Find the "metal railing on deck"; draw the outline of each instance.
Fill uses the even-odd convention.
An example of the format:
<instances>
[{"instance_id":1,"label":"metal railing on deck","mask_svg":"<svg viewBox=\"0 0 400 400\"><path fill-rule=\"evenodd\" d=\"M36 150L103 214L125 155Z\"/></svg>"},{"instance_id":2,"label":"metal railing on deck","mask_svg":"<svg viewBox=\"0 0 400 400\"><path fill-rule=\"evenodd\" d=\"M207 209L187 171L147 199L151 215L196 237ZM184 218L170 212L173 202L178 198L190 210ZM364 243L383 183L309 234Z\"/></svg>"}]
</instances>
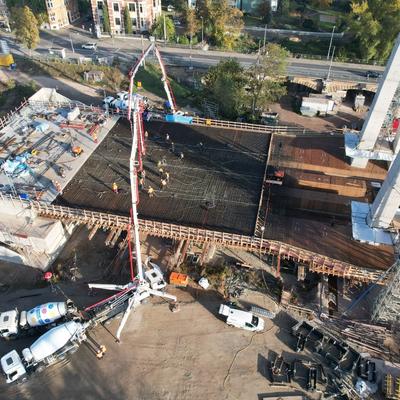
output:
<instances>
[{"instance_id":1,"label":"metal railing on deck","mask_svg":"<svg viewBox=\"0 0 400 400\"><path fill-rule=\"evenodd\" d=\"M280 257L308 264L311 271L318 273L367 282L386 283L379 279L381 275L379 271L363 268L281 242L257 237L235 234L168 223L149 220L139 219L139 228L141 232L154 236L180 240L190 240L201 243L209 242L228 247L240 248L249 251L280 256ZM65 207L46 203L39 201L30 201L8 195L0 194L0 199L4 201L17 202L23 207L33 209L39 216L93 226L97 225L102 228L127 230L129 225L129 217L76 208Z\"/></svg>"}]
</instances>

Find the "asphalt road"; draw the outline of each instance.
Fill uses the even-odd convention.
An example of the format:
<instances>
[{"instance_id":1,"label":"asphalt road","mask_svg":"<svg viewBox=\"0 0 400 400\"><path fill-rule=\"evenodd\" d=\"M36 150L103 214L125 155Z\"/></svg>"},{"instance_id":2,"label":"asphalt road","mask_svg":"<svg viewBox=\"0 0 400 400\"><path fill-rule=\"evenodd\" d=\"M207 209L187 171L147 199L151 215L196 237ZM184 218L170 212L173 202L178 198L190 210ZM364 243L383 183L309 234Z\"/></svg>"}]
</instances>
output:
<instances>
[{"instance_id":1,"label":"asphalt road","mask_svg":"<svg viewBox=\"0 0 400 400\"><path fill-rule=\"evenodd\" d=\"M147 47L149 43L148 39L141 40L140 38L132 39L117 37L113 39L105 38L98 40L91 38L88 32L74 28L57 32L41 32L41 41L35 52L46 56L50 47L61 47L65 48L69 57L75 57L82 56L91 57L95 55L102 57L113 55L118 56L121 60L134 62L142 50L142 46ZM207 68L216 64L223 59L230 58L237 59L245 69L257 61L257 55L214 51L207 51L194 49L167 47L161 46L160 50L166 65L191 66L198 68ZM363 82L376 82L376 79L366 77L366 71L375 71L381 73L385 68L376 66L341 63L332 63L330 75L331 80ZM329 70L329 62L320 60L290 59L287 70L289 76L294 76L314 78L326 78ZM82 49L82 44L95 41L98 45L97 51ZM10 47L15 49L20 47L10 40Z\"/></svg>"}]
</instances>

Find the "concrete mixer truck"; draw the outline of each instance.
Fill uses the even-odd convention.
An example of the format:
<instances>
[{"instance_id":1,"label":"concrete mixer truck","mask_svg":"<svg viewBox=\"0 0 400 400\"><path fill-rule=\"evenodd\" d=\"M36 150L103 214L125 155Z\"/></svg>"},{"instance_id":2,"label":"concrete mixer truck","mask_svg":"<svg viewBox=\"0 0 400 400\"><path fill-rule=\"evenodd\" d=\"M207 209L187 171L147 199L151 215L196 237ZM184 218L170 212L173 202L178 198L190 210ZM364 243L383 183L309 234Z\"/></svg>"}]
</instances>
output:
<instances>
[{"instance_id":1,"label":"concrete mixer truck","mask_svg":"<svg viewBox=\"0 0 400 400\"><path fill-rule=\"evenodd\" d=\"M35 372L39 372L43 369L62 360L69 354L77 350L81 343L87 340L86 331L88 324L74 321L68 321L49 330L40 337L28 348L22 349L22 358L15 349L5 355L0 360L1 367L8 383L25 380L31 374Z\"/></svg>"},{"instance_id":2,"label":"concrete mixer truck","mask_svg":"<svg viewBox=\"0 0 400 400\"><path fill-rule=\"evenodd\" d=\"M56 321L61 322L68 318L72 319L76 314L77 310L72 301L68 300L64 302L50 302L37 306L30 310L26 311L19 311L16 309L0 313L0 337L7 339L13 339L22 336L42 332L52 327Z\"/></svg>"}]
</instances>

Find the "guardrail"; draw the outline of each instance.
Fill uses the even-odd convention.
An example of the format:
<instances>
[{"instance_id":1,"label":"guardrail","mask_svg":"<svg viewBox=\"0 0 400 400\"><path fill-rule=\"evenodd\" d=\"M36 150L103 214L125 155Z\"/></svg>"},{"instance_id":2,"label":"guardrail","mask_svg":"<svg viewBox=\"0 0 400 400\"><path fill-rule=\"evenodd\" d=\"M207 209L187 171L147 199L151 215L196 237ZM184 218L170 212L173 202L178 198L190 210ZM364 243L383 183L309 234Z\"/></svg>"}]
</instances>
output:
<instances>
[{"instance_id":1,"label":"guardrail","mask_svg":"<svg viewBox=\"0 0 400 400\"><path fill-rule=\"evenodd\" d=\"M221 246L237 248L259 253L270 254L286 259L291 259L297 262L308 264L310 271L327 275L367 282L386 283L381 280L381 272L363 268L281 242L262 238L186 226L149 220L139 219L139 230L152 236L181 240L188 240L200 243L210 242ZM38 201L30 201L8 195L0 194L0 200L13 202L18 201L22 207L32 209L39 215L44 217L87 225L91 227L98 226L102 228L127 230L130 222L129 217L76 208L53 205Z\"/></svg>"}]
</instances>

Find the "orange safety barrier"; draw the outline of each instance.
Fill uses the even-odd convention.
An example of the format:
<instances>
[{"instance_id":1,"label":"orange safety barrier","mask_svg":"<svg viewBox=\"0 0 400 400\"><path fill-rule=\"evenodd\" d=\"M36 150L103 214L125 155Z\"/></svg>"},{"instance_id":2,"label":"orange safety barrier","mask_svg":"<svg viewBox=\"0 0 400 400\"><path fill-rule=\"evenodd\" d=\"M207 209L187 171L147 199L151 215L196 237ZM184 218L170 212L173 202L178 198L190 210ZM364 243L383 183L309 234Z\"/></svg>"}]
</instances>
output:
<instances>
[{"instance_id":1,"label":"orange safety barrier","mask_svg":"<svg viewBox=\"0 0 400 400\"><path fill-rule=\"evenodd\" d=\"M189 279L188 275L175 272L171 272L169 280L170 284L175 284L175 285L187 287Z\"/></svg>"}]
</instances>

